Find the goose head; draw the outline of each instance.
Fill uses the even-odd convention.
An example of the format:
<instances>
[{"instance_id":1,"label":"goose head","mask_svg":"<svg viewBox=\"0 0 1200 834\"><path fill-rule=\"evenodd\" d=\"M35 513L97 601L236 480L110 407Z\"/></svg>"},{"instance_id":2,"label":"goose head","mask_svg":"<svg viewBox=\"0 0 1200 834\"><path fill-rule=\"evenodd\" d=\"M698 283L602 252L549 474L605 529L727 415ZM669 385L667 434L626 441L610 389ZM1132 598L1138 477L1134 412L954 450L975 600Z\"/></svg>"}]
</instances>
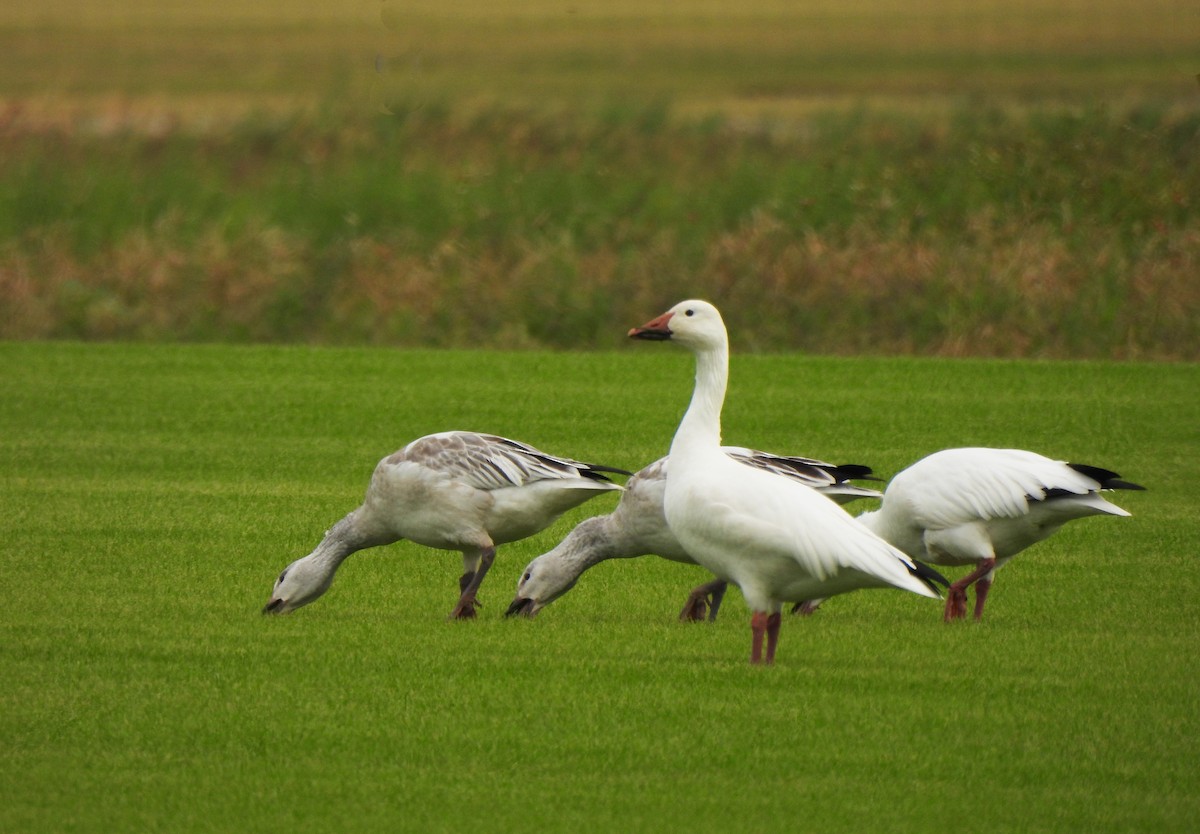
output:
<instances>
[{"instance_id":1,"label":"goose head","mask_svg":"<svg viewBox=\"0 0 1200 834\"><path fill-rule=\"evenodd\" d=\"M726 329L719 311L711 303L700 300L688 300L675 305L671 309L640 327L632 328L627 335L632 338L656 341L670 340L695 350L715 349L720 347L727 341Z\"/></svg>"},{"instance_id":2,"label":"goose head","mask_svg":"<svg viewBox=\"0 0 1200 834\"><path fill-rule=\"evenodd\" d=\"M262 614L284 614L311 603L327 591L333 581L333 572L328 569L327 565L317 560L306 557L294 562L282 571L276 581L269 601L262 610Z\"/></svg>"},{"instance_id":3,"label":"goose head","mask_svg":"<svg viewBox=\"0 0 1200 834\"><path fill-rule=\"evenodd\" d=\"M533 617L542 609L569 591L576 584L581 571L572 568L571 563L557 556L557 550L535 558L526 568L519 581L515 597L504 615L510 617L517 615Z\"/></svg>"}]
</instances>

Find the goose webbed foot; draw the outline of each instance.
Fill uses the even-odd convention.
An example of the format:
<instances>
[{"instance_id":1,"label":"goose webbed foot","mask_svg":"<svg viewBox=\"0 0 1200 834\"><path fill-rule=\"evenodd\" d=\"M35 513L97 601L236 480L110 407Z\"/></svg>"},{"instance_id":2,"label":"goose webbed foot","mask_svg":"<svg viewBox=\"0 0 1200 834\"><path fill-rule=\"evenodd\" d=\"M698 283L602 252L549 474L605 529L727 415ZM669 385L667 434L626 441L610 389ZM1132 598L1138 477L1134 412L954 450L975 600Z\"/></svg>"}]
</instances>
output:
<instances>
[{"instance_id":1,"label":"goose webbed foot","mask_svg":"<svg viewBox=\"0 0 1200 834\"><path fill-rule=\"evenodd\" d=\"M966 590L952 585L947 593L944 612L944 622L951 622L965 617L967 600L966 599Z\"/></svg>"},{"instance_id":2,"label":"goose webbed foot","mask_svg":"<svg viewBox=\"0 0 1200 834\"><path fill-rule=\"evenodd\" d=\"M817 611L823 600L821 599L814 599L797 603L791 608L791 613L795 615L806 616L810 616Z\"/></svg>"},{"instance_id":3,"label":"goose webbed foot","mask_svg":"<svg viewBox=\"0 0 1200 834\"><path fill-rule=\"evenodd\" d=\"M679 615L680 622L700 622L706 619L711 622L715 620L728 584L718 579L698 586L691 591Z\"/></svg>"},{"instance_id":4,"label":"goose webbed foot","mask_svg":"<svg viewBox=\"0 0 1200 834\"><path fill-rule=\"evenodd\" d=\"M472 592L469 596L465 594L460 599L458 603L449 615L447 619L456 620L462 620L475 619L477 616L477 611L481 605Z\"/></svg>"}]
</instances>

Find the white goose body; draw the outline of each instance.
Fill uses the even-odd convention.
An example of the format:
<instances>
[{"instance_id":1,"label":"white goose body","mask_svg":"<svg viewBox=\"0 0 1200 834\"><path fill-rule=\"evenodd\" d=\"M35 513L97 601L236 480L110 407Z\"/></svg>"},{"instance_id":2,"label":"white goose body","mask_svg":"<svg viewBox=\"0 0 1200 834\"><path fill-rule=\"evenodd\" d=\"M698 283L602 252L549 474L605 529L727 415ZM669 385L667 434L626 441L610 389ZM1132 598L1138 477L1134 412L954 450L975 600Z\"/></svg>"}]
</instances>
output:
<instances>
[{"instance_id":1,"label":"white goose body","mask_svg":"<svg viewBox=\"0 0 1200 834\"><path fill-rule=\"evenodd\" d=\"M465 573L460 581L461 598L451 617L472 617L475 611L475 593L493 560L496 546L530 536L545 528L566 511L603 492L622 489L603 475L607 472L627 473L622 470L551 455L519 441L482 433L454 431L424 436L377 463L362 504L332 527L313 552L289 565L281 574L263 613L285 613L313 601L327 590L340 563L354 551L407 539L432 548L461 551Z\"/></svg>"},{"instance_id":2,"label":"white goose body","mask_svg":"<svg viewBox=\"0 0 1200 834\"><path fill-rule=\"evenodd\" d=\"M531 561L522 575L508 613L532 616L571 589L585 571L604 561L616 558L633 558L652 554L679 563L696 564L695 559L685 550L667 524L663 506L670 458L663 457L635 473L628 481L614 513L585 519L555 548ZM848 479L869 477L870 469L864 466L831 464L811 458L775 455L742 447L725 446L723 452L741 465L760 468L801 482L840 504L863 497L881 497L878 491L850 484ZM708 583L693 590L681 614L681 620L701 619L708 608L708 619L715 619L724 590L724 583Z\"/></svg>"},{"instance_id":3,"label":"white goose body","mask_svg":"<svg viewBox=\"0 0 1200 834\"><path fill-rule=\"evenodd\" d=\"M897 474L886 487L880 509L860 515L857 520L914 558L945 566L974 565L977 571L951 585L944 617L949 620L965 617L965 590L976 582L976 618L980 618L995 571L1022 550L1052 535L1067 521L1094 515L1130 516L1128 512L1104 499L1100 490L1144 488L1122 480L1116 473L1097 467L1054 460L1028 450L956 447L931 454Z\"/></svg>"},{"instance_id":4,"label":"white goose body","mask_svg":"<svg viewBox=\"0 0 1200 834\"><path fill-rule=\"evenodd\" d=\"M689 555L720 578L737 583L753 613L751 662L761 662L763 636L767 640L765 662L772 662L779 629L779 613L784 601L827 596L861 588L894 587L937 599L938 594L916 575L918 568L907 556L856 522L843 509L810 488L775 474L735 463L720 448L720 418L728 377L728 339L719 311L706 301L686 301L629 334L637 338L678 341L696 355L696 381L693 397L670 446L671 475L666 484L664 511L669 526Z\"/></svg>"},{"instance_id":5,"label":"white goose body","mask_svg":"<svg viewBox=\"0 0 1200 834\"><path fill-rule=\"evenodd\" d=\"M679 466L676 447L671 446L676 465L666 487L664 509L668 524L686 551L717 576L738 585L752 610L778 612L783 602L837 594L862 588L895 586L933 597L938 596L912 574L916 566L890 545L863 529L851 516L811 488L784 480L779 476L739 466L710 455L690 454L693 468Z\"/></svg>"}]
</instances>

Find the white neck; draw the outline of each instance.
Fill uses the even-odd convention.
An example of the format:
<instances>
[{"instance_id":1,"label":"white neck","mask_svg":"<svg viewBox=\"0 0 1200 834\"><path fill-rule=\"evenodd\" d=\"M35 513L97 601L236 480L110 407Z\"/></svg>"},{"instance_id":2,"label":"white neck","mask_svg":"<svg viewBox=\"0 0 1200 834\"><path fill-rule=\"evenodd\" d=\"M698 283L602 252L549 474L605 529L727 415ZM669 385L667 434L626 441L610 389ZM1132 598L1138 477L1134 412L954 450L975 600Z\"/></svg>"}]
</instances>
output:
<instances>
[{"instance_id":1,"label":"white neck","mask_svg":"<svg viewBox=\"0 0 1200 834\"><path fill-rule=\"evenodd\" d=\"M700 448L719 449L721 442L721 412L726 392L728 376L728 343L724 340L716 346L703 348L696 351L696 367L695 386L692 399L675 435L671 448L671 457Z\"/></svg>"}]
</instances>

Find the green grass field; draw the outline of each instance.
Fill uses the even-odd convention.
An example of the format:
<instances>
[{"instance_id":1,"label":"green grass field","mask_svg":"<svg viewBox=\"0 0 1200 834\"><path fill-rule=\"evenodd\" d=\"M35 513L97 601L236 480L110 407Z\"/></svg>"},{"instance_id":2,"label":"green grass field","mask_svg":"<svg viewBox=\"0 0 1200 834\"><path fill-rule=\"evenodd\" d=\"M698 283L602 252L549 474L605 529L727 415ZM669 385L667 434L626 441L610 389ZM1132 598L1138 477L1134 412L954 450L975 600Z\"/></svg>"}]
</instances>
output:
<instances>
[{"instance_id":1,"label":"green grass field","mask_svg":"<svg viewBox=\"0 0 1200 834\"><path fill-rule=\"evenodd\" d=\"M478 622L446 623L460 569L457 556L403 544L352 556L325 598L287 618L260 616L275 575L358 501L375 461L418 434L455 427L499 431L566 454L636 469L664 452L691 387L691 359L682 351L612 341L605 353L564 353L0 343L0 510L6 520L0 635L0 831L567 831L762 831L769 827L819 831L1190 831L1200 811L1195 762L1200 520L1191 488L1200 476L1200 369L1193 365L800 357L737 354L725 419L727 441L870 464L885 476L940 446L1011 445L1111 467L1149 490L1117 497L1134 517L1077 521L1000 572L984 623L946 627L935 602L880 590L834 600L808 621L786 621L775 668L750 668L748 616L734 591L716 625L683 626L674 620L683 592L703 574L649 558L602 565L533 622L502 619L521 567L567 532L580 511L536 538L501 549ZM583 509L607 512L611 497Z\"/></svg>"}]
</instances>

